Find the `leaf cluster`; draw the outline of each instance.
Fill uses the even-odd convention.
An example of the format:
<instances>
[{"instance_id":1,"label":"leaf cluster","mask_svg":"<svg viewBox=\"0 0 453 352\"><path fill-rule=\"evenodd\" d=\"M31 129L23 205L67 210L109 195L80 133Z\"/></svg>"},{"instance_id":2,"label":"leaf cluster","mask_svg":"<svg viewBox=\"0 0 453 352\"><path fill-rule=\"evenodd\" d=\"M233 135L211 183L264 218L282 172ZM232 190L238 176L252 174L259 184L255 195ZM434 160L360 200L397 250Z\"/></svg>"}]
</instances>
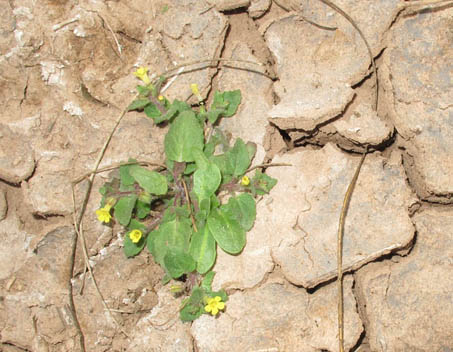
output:
<instances>
[{"instance_id":1,"label":"leaf cluster","mask_svg":"<svg viewBox=\"0 0 453 352\"><path fill-rule=\"evenodd\" d=\"M213 101L208 111L203 106L197 111L184 102L176 100L171 103L162 96L156 97L158 88L138 86L140 96L129 106L129 110L141 110L157 124L165 122L170 125L164 141L167 169L153 170L131 163L120 167L119 174L101 188L102 206L109 200L114 199L113 216L117 222L128 230L124 238L124 252L128 258L138 254L146 247L166 273L163 281L193 279L187 288L191 295L185 301L180 313L182 320L194 320L203 313L206 297L218 295L224 301L228 298L224 292L212 292L211 283L214 274L212 270L217 256L218 248L232 255L240 254L246 243L246 232L252 228L256 217L256 206L254 196L268 193L277 181L258 170L246 186L239 182L249 169L257 147L238 138L232 146L230 140L214 125L220 117L229 117L235 114L241 100L241 91L215 92ZM139 230L144 234L136 244L127 234L134 230Z\"/></svg>"}]
</instances>

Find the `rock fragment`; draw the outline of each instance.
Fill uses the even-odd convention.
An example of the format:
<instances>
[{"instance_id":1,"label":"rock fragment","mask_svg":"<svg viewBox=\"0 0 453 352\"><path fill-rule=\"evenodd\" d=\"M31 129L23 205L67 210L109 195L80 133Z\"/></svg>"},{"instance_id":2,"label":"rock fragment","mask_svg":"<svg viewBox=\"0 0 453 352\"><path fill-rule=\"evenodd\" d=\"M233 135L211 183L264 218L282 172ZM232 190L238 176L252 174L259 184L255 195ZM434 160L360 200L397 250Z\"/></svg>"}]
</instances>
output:
<instances>
[{"instance_id":1,"label":"rock fragment","mask_svg":"<svg viewBox=\"0 0 453 352\"><path fill-rule=\"evenodd\" d=\"M347 117L336 120L331 125L341 137L355 145L366 145L375 147L381 145L386 142L392 137L394 130L393 126L380 118L376 111L372 110L370 105L364 104L360 104L354 108L351 114Z\"/></svg>"},{"instance_id":2,"label":"rock fragment","mask_svg":"<svg viewBox=\"0 0 453 352\"><path fill-rule=\"evenodd\" d=\"M306 287L313 287L336 276L336 242L339 218L345 193L354 173L359 160L341 152L331 144L327 144L323 149L298 151L273 158L275 163L291 163L293 167L276 167L268 170L268 174L279 181L270 194L273 200L265 209L261 209L252 232L273 234L272 257L280 266L287 279L296 284ZM344 270L356 269L368 262L394 251L403 250L410 244L415 232L408 213L409 207L417 201L406 184L400 153L394 152L388 161L377 153L368 155L363 166L352 197L345 226L344 245Z\"/></svg>"},{"instance_id":3,"label":"rock fragment","mask_svg":"<svg viewBox=\"0 0 453 352\"><path fill-rule=\"evenodd\" d=\"M452 170L453 160L453 108L451 104L453 100L453 63L451 59L453 52L453 42L451 38L453 9L449 8L441 11L421 16L408 17L398 22L393 29L389 48L384 54L384 63L382 67L382 80L388 94L390 115L399 133L404 139L404 146L407 151L405 158L405 164L410 181L421 198L432 201L444 203L452 203L453 185Z\"/></svg>"},{"instance_id":4,"label":"rock fragment","mask_svg":"<svg viewBox=\"0 0 453 352\"><path fill-rule=\"evenodd\" d=\"M451 298L453 287L452 267L453 263L453 212L449 210L443 210L431 208L415 215L414 219L417 230L417 240L409 256L389 261L370 264L357 272L356 276L359 301L367 318L366 329L369 342L372 351L448 351L453 345L453 335L451 327L453 323L453 306Z\"/></svg>"},{"instance_id":5,"label":"rock fragment","mask_svg":"<svg viewBox=\"0 0 453 352\"><path fill-rule=\"evenodd\" d=\"M5 125L0 124L0 179L12 183L17 184L31 176L35 167L35 162L32 149L26 140L22 140L21 136L14 133Z\"/></svg>"},{"instance_id":6,"label":"rock fragment","mask_svg":"<svg viewBox=\"0 0 453 352\"><path fill-rule=\"evenodd\" d=\"M0 285L0 293L3 298L0 313L0 319L3 323L1 327L0 342L20 346L29 350L42 350L37 347L42 345L43 336L49 345L56 344L67 350L78 349L72 337L75 332L73 321L66 308L68 304L67 289L70 265L71 242L75 234L71 227L59 227L49 233L39 242L34 251L21 261L21 265L16 270L13 275L14 279L7 285Z\"/></svg>"},{"instance_id":7,"label":"rock fragment","mask_svg":"<svg viewBox=\"0 0 453 352\"><path fill-rule=\"evenodd\" d=\"M313 21L337 28L333 31L325 30L303 20L296 15L292 15L279 19L265 28L264 35L269 47L276 59L279 80L273 87L280 100L267 114L280 129L298 129L308 132L341 114L354 97L354 91L351 87L364 79L369 71L370 58L363 41L352 26L343 17L321 2L310 2L303 5L303 16ZM382 45L381 39L391 22L387 15L397 8L398 1L389 1L382 8L369 0L357 6L340 1L339 6L354 18L358 26L362 29L370 44L374 55L378 53ZM288 7L293 8L292 3Z\"/></svg>"},{"instance_id":8,"label":"rock fragment","mask_svg":"<svg viewBox=\"0 0 453 352\"><path fill-rule=\"evenodd\" d=\"M336 287L331 285L322 288L310 295L303 289L299 289L279 283L268 283L252 291L237 292L231 295L227 303L225 312L215 319L207 315L203 315L193 323L191 331L199 350L208 352L233 351L300 351L313 352L323 350L334 351L337 347L337 318ZM345 345L348 349L355 345L362 331L362 323L355 307L355 301L351 289L353 281L351 277L345 277Z\"/></svg>"},{"instance_id":9,"label":"rock fragment","mask_svg":"<svg viewBox=\"0 0 453 352\"><path fill-rule=\"evenodd\" d=\"M158 296L158 304L153 308L151 312L139 319L135 326L131 335L131 341L127 349L128 351L139 352L146 350L150 346L159 346L159 350L163 352L193 352L193 340L190 331L190 325L184 323L180 321L178 312L181 304L181 299L175 299L167 287L163 287L157 292Z\"/></svg>"},{"instance_id":10,"label":"rock fragment","mask_svg":"<svg viewBox=\"0 0 453 352\"><path fill-rule=\"evenodd\" d=\"M252 0L250 5L248 8L248 12L251 17L255 19L259 18L265 14L268 10L269 9L271 4L271 0Z\"/></svg>"}]
</instances>

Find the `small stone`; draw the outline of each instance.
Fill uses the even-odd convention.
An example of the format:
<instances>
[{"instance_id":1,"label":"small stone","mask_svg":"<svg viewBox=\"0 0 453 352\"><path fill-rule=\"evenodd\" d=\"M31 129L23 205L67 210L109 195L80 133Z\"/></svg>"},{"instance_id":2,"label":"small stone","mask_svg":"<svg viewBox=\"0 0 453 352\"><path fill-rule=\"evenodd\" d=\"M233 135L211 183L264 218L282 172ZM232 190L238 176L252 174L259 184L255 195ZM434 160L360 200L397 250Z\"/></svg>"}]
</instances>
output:
<instances>
[{"instance_id":1,"label":"small stone","mask_svg":"<svg viewBox=\"0 0 453 352\"><path fill-rule=\"evenodd\" d=\"M11 183L17 184L31 176L35 167L35 162L32 149L27 141L19 135L14 133L5 125L0 125L0 178Z\"/></svg>"},{"instance_id":2,"label":"small stone","mask_svg":"<svg viewBox=\"0 0 453 352\"><path fill-rule=\"evenodd\" d=\"M366 331L368 340L372 351L380 352L389 351L449 351L453 345L453 336L451 327L453 326L453 305L451 297L453 290L453 278L452 274L453 262L453 211L446 209L430 208L413 216L417 230L417 240L409 256L390 261L370 264L357 272L356 276L359 301L367 317Z\"/></svg>"},{"instance_id":3,"label":"small stone","mask_svg":"<svg viewBox=\"0 0 453 352\"><path fill-rule=\"evenodd\" d=\"M24 195L24 199L30 204L33 210L33 213L43 216L48 215L67 215L73 211L72 198L72 191L71 184L72 180L67 173L59 172L50 172L40 169L45 164L41 164L34 176L27 182L22 182L22 190Z\"/></svg>"},{"instance_id":4,"label":"small stone","mask_svg":"<svg viewBox=\"0 0 453 352\"><path fill-rule=\"evenodd\" d=\"M254 19L259 18L265 14L268 10L271 4L271 0L252 0L248 10L249 15Z\"/></svg>"},{"instance_id":5,"label":"small stone","mask_svg":"<svg viewBox=\"0 0 453 352\"><path fill-rule=\"evenodd\" d=\"M383 144L393 136L394 128L378 116L377 112L372 109L370 105L363 104L359 104L348 117L337 120L331 124L341 136L355 144L377 146Z\"/></svg>"}]
</instances>

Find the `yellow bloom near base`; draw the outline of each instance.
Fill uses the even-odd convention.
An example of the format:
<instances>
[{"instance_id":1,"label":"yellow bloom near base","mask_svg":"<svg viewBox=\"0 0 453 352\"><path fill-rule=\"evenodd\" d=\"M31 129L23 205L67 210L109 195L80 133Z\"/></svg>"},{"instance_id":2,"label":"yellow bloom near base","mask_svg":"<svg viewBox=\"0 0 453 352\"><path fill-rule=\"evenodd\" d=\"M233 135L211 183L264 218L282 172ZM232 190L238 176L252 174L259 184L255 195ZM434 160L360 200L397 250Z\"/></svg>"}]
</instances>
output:
<instances>
[{"instance_id":1,"label":"yellow bloom near base","mask_svg":"<svg viewBox=\"0 0 453 352\"><path fill-rule=\"evenodd\" d=\"M241 180L241 185L244 186L248 186L250 184L250 180L248 176L243 176Z\"/></svg>"},{"instance_id":2,"label":"yellow bloom near base","mask_svg":"<svg viewBox=\"0 0 453 352\"><path fill-rule=\"evenodd\" d=\"M217 296L213 298L210 298L207 300L207 304L204 309L205 309L206 312L210 313L214 316L218 314L219 310L223 310L225 307L225 303L223 302L221 302L221 297L219 296Z\"/></svg>"},{"instance_id":3,"label":"yellow bloom near base","mask_svg":"<svg viewBox=\"0 0 453 352\"><path fill-rule=\"evenodd\" d=\"M109 223L112 217L110 213L111 206L106 205L106 206L97 210L96 209L96 213L98 220L105 223Z\"/></svg>"},{"instance_id":4,"label":"yellow bloom near base","mask_svg":"<svg viewBox=\"0 0 453 352\"><path fill-rule=\"evenodd\" d=\"M135 229L130 232L129 235L130 238L133 243L138 243L140 240L142 236L142 231Z\"/></svg>"}]
</instances>

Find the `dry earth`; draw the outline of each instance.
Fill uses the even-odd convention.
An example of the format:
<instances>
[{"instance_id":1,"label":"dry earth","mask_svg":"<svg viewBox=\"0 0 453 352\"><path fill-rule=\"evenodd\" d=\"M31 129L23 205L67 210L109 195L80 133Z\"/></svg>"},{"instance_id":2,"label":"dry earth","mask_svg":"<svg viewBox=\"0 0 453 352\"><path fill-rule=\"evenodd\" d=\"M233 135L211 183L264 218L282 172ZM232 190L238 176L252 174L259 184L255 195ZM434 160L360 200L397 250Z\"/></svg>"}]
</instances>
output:
<instances>
[{"instance_id":1,"label":"dry earth","mask_svg":"<svg viewBox=\"0 0 453 352\"><path fill-rule=\"evenodd\" d=\"M341 16L318 0L302 1L298 13L289 11L297 1L272 0L132 0L128 1L0 0L0 134L0 350L7 352L30 351L77 351L82 349L70 308L68 284L72 285L77 316L85 338L86 351L267 351L337 351L336 292L336 234L343 197L364 149L374 150L366 159L354 193L345 226L344 254L345 284L345 344L348 351L453 351L453 3L421 8L417 11L401 11L401 0L335 1L356 21L369 42L378 67L380 101L377 112L373 111L374 79L367 50L356 30ZM192 324L181 323L175 314L180 302L160 282L162 272L146 251L132 260L122 255L122 229L102 226L93 215L101 196L93 191L84 220L84 229L91 263L101 291L121 328L108 316L84 267L80 245L77 249L74 276L70 281L70 256L73 243L71 181L92 169L99 152L120 111L132 97L136 81L131 74L138 66L149 66L156 74L183 63L217 57L255 62L260 65L238 63L236 69L222 64L180 75L166 91L167 97L192 100L189 84L196 81L209 101L216 89L242 89L243 99L238 115L219 124L234 136L258 143L257 161L290 162L292 167L269 168L266 172L280 180L275 188L258 203L257 218L243 253L235 257L220 253L216 265L215 288L226 288L231 294L226 311L216 319L205 315ZM139 113L128 113L115 135L101 165L109 165L132 157L142 160L162 161L164 130ZM109 177L104 173L95 179L94 191ZM77 188L78 202L87 186L84 182Z\"/></svg>"}]
</instances>

